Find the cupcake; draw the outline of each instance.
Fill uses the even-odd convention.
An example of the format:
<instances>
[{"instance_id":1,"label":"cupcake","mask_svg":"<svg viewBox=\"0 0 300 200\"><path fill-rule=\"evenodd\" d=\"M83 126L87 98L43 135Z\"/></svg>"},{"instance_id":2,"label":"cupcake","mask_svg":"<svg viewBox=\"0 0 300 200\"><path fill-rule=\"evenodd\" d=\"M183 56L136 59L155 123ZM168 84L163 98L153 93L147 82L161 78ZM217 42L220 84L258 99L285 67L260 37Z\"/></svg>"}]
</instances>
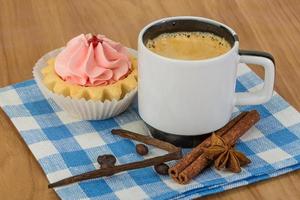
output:
<instances>
[{"instance_id":1,"label":"cupcake","mask_svg":"<svg viewBox=\"0 0 300 200\"><path fill-rule=\"evenodd\" d=\"M68 42L65 48L48 53L39 60L34 68L33 74L38 85L44 94L54 100L56 104L66 111L83 119L104 119L112 117L122 112L128 107L135 95L137 90L137 64L136 57L128 52L128 49L119 43L113 41L102 35L81 34Z\"/></svg>"}]
</instances>

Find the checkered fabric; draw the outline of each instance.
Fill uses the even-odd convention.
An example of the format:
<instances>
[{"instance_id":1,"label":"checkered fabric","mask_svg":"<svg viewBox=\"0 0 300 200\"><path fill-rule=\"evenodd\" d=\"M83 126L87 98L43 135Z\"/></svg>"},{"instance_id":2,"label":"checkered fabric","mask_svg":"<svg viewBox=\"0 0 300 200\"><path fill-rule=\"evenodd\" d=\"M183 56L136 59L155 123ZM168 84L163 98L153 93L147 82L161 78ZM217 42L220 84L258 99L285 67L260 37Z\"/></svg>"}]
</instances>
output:
<instances>
[{"instance_id":1,"label":"checkered fabric","mask_svg":"<svg viewBox=\"0 0 300 200\"><path fill-rule=\"evenodd\" d=\"M210 168L205 171L187 185L179 185L167 176L159 176L152 167L124 172L108 177L85 181L62 187L55 188L55 190L62 199L187 199L212 194L277 176L300 168L300 114L275 92L270 101L262 105L254 106L244 106L235 108L233 115L237 115L240 111L257 109L261 116L261 120L244 135L238 142L236 148L244 153L253 161L238 174L220 171ZM100 168L96 161L98 155L105 154L114 154L117 158L117 164L126 163L141 160L145 158L135 153L135 145L132 141L109 134L112 128L123 128L142 133L147 133L147 129L137 114L137 106L136 102L124 113L112 119L100 121L83 121L72 117L62 110L52 101L44 97L38 88L34 80L30 80L0 89L0 105L16 127L47 176L50 183L63 178ZM258 77L245 65L240 65L236 87L239 92L256 90L262 87L262 80ZM148 157L163 153L157 149L151 148Z\"/></svg>"}]
</instances>

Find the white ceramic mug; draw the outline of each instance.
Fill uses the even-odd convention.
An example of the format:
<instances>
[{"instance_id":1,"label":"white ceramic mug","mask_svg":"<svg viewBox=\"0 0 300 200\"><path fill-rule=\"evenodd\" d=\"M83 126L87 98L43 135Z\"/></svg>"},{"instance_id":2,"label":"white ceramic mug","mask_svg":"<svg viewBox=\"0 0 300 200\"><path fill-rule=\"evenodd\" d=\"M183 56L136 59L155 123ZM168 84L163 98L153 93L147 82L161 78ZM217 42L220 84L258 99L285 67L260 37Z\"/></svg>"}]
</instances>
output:
<instances>
[{"instance_id":1,"label":"white ceramic mug","mask_svg":"<svg viewBox=\"0 0 300 200\"><path fill-rule=\"evenodd\" d=\"M161 19L153 22L142 29L138 38L138 63L139 69L138 99L139 113L142 118L148 125L166 133L184 136L200 135L214 131L224 126L230 119L233 109L235 105L252 105L264 103L271 98L274 84L274 60L271 55L263 52L251 51L243 51L239 50L239 41L235 32L227 26L221 23L205 18L186 16L180 16ZM161 56L147 49L145 45L148 39L152 39L162 33L180 31L193 31L210 32L225 38L232 46L231 50L224 54L213 58L201 60L185 60L173 59ZM263 88L256 92L251 92L235 93L235 89L237 74L237 68L239 63L257 64L263 67L265 71L264 84Z\"/></svg>"}]
</instances>

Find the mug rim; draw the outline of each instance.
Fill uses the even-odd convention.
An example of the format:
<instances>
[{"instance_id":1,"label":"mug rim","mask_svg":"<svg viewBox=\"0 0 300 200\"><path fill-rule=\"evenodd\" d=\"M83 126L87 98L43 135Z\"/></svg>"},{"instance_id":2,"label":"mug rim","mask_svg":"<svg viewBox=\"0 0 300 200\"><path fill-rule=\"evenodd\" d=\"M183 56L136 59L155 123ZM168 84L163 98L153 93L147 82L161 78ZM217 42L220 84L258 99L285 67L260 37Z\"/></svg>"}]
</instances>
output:
<instances>
[{"instance_id":1,"label":"mug rim","mask_svg":"<svg viewBox=\"0 0 300 200\"><path fill-rule=\"evenodd\" d=\"M143 28L140 32L138 37L138 41L147 52L154 56L156 56L161 59L165 59L169 61L180 62L185 62L189 63L212 61L225 57L230 54L238 48L237 48L239 44L239 39L236 33L233 29L226 25L220 22L207 18L203 17L191 16L176 16L172 17L168 17L159 19L151 22L144 27ZM188 60L172 58L163 56L156 53L155 53L147 48L143 41L143 37L147 30L151 27L155 25L164 22L169 21L172 20L193 20L200 21L205 23L214 25L219 26L226 29L232 36L234 38L234 42L230 50L223 54L210 58L195 60Z\"/></svg>"}]
</instances>

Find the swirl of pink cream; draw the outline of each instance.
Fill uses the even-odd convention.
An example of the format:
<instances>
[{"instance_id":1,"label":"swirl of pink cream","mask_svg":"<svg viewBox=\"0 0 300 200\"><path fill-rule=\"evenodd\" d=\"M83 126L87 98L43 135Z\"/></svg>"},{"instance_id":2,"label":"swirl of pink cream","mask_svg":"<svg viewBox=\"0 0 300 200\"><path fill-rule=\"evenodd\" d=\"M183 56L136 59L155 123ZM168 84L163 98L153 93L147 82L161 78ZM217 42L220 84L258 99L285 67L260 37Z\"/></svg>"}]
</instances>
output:
<instances>
[{"instance_id":1,"label":"swirl of pink cream","mask_svg":"<svg viewBox=\"0 0 300 200\"><path fill-rule=\"evenodd\" d=\"M86 34L88 35L81 34L68 42L66 47L60 52L55 61L55 71L63 80L69 83L84 86L95 86L112 84L125 77L130 72L131 64L128 54L127 49L119 43L113 41L102 35L96 35Z\"/></svg>"}]
</instances>

